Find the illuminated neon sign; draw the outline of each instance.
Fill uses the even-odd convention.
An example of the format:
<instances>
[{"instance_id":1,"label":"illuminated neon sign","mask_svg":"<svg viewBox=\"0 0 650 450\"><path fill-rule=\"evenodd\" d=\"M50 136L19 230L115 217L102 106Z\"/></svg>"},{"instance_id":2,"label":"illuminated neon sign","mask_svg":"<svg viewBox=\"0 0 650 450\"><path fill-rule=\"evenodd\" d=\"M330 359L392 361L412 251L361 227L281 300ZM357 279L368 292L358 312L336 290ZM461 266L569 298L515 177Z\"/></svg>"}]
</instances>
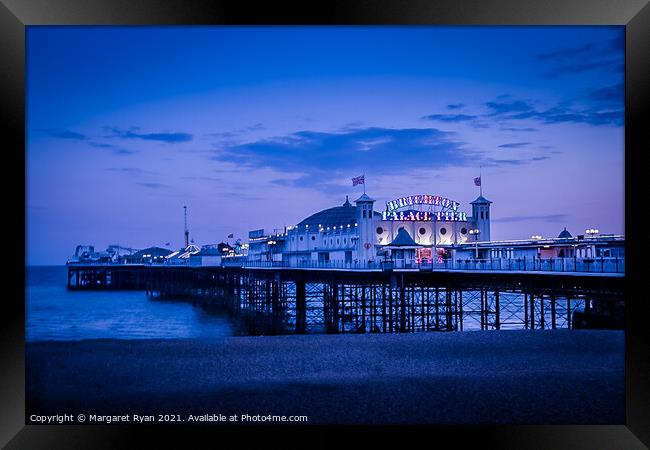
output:
<instances>
[{"instance_id":1,"label":"illuminated neon sign","mask_svg":"<svg viewBox=\"0 0 650 450\"><path fill-rule=\"evenodd\" d=\"M406 211L384 211L382 214L382 220L405 221L432 221L432 214L428 211L424 211L408 210Z\"/></svg>"},{"instance_id":2,"label":"illuminated neon sign","mask_svg":"<svg viewBox=\"0 0 650 450\"><path fill-rule=\"evenodd\" d=\"M415 205L423 205L440 206L445 210L449 209L453 211L457 211L460 204L458 202L436 195L413 195L399 198L386 203L387 211L389 212Z\"/></svg>"},{"instance_id":3,"label":"illuminated neon sign","mask_svg":"<svg viewBox=\"0 0 650 450\"><path fill-rule=\"evenodd\" d=\"M382 220L389 221L433 221L431 220L440 221L467 221L466 213L461 211L451 211L453 210L431 212L427 211L405 210L407 211L384 211L382 214Z\"/></svg>"},{"instance_id":4,"label":"illuminated neon sign","mask_svg":"<svg viewBox=\"0 0 650 450\"><path fill-rule=\"evenodd\" d=\"M436 195L430 195L416 195L401 197L386 203L386 209L382 214L382 220L393 221L467 221L467 217L465 212L459 211L459 203L450 199ZM411 208L416 205L426 205L430 206L429 211L424 211L422 207L418 210ZM440 207L439 211L432 211L432 207Z\"/></svg>"}]
</instances>

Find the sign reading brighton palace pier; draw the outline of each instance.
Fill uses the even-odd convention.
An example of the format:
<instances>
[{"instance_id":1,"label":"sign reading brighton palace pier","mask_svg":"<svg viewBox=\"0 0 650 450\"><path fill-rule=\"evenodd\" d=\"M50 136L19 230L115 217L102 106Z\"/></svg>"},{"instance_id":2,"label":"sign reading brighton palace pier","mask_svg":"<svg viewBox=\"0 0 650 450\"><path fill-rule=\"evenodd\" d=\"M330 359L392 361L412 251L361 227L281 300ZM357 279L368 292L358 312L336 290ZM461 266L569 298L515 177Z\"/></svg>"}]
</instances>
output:
<instances>
[{"instance_id":1,"label":"sign reading brighton palace pier","mask_svg":"<svg viewBox=\"0 0 650 450\"><path fill-rule=\"evenodd\" d=\"M459 203L450 199L435 195L414 195L399 198L386 203L386 209L382 214L382 220L401 221L467 221L466 212L458 211ZM405 209L416 205L428 205L432 208L437 206L442 209L438 211L428 211L409 209Z\"/></svg>"}]
</instances>

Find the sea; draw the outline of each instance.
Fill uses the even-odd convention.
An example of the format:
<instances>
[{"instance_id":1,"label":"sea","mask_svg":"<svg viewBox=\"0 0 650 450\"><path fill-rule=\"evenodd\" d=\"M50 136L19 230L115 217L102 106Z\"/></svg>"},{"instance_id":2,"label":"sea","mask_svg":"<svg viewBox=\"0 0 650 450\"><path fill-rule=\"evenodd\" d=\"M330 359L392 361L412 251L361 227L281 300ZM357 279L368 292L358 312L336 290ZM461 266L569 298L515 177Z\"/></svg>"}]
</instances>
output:
<instances>
[{"instance_id":1,"label":"sea","mask_svg":"<svg viewBox=\"0 0 650 450\"><path fill-rule=\"evenodd\" d=\"M67 271L65 266L27 266L26 271L26 341L63 340L76 340L102 338L123 339L200 338L221 338L238 334L236 325L229 317L226 310L213 309L183 301L163 301L149 299L144 291L70 291L66 289Z\"/></svg>"}]
</instances>

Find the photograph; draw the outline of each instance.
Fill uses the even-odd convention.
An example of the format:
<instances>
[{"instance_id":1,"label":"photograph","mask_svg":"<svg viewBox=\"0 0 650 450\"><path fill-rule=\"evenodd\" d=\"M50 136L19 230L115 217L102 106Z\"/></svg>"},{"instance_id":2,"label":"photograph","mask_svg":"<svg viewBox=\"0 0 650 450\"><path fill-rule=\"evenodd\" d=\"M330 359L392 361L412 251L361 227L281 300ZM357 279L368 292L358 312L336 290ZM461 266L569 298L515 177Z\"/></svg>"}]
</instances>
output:
<instances>
[{"instance_id":1,"label":"photograph","mask_svg":"<svg viewBox=\"0 0 650 450\"><path fill-rule=\"evenodd\" d=\"M344 425L626 425L626 134L626 26L617 25L512 26L480 25L353 25L60 26L28 25L25 29L25 417L26 425L141 425L229 427L258 425L278 427Z\"/></svg>"}]
</instances>

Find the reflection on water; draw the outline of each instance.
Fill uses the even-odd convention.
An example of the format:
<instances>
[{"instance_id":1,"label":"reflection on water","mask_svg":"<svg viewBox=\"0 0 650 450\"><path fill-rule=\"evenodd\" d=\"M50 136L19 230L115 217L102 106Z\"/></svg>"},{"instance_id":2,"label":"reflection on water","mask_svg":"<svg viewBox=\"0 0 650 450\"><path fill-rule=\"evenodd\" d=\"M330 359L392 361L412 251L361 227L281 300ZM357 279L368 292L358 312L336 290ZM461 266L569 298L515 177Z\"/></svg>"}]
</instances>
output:
<instances>
[{"instance_id":1,"label":"reflection on water","mask_svg":"<svg viewBox=\"0 0 650 450\"><path fill-rule=\"evenodd\" d=\"M151 301L143 291L67 291L66 286L66 268L63 266L27 267L26 304L26 337L27 341L46 340L74 340L94 338L136 339L159 338L219 338L240 333L231 321L226 309L208 305L204 306L194 306L191 302L177 301Z\"/></svg>"}]
</instances>

